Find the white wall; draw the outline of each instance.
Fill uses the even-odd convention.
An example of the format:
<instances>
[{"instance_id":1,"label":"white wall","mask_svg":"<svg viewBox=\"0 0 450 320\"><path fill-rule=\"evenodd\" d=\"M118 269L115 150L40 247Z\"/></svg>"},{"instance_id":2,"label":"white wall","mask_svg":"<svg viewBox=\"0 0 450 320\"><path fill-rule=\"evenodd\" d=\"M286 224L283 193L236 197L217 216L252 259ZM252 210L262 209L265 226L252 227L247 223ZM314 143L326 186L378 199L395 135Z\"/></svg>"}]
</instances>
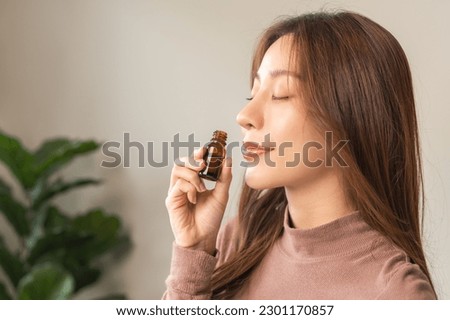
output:
<instances>
[{"instance_id":1,"label":"white wall","mask_svg":"<svg viewBox=\"0 0 450 320\"><path fill-rule=\"evenodd\" d=\"M279 15L301 13L325 7L350 9L366 15L384 26L396 36L408 55L415 81L425 165L427 206L425 221L426 250L431 266L434 281L442 298L450 299L450 222L448 202L450 187L449 139L450 135L449 117L450 43L446 34L450 29L448 17L450 1L310 1L302 0L264 1L156 0L150 1L100 0L46 1L0 0L0 128L22 138L25 145L33 149L45 138L63 135L75 138L93 138L103 141L111 140L122 141L124 132L129 132L132 140L141 142L154 141L157 148L155 158L160 159L162 141L171 141L177 132L184 139L192 132L198 141L207 142L213 130L221 128L229 132L229 141L241 141L240 130L234 119L249 94L249 77L251 53L259 33ZM79 297L89 298L104 290L125 291L131 299L159 299L165 288L164 282L169 270L172 236L164 204L171 168L138 168L136 153L131 168L104 169L99 163L106 158L99 153L75 162L66 172L67 176L92 175L106 179L103 187L81 190L60 198L57 203L76 212L99 205L121 215L135 245L127 258L112 266L98 287L85 290ZM235 213L243 170L235 165L230 203L227 209L227 217ZM235 161L241 159L237 149L234 155ZM14 245L15 239L9 238L9 243ZM2 221L0 228L8 230ZM3 177L7 170L0 168Z\"/></svg>"}]
</instances>

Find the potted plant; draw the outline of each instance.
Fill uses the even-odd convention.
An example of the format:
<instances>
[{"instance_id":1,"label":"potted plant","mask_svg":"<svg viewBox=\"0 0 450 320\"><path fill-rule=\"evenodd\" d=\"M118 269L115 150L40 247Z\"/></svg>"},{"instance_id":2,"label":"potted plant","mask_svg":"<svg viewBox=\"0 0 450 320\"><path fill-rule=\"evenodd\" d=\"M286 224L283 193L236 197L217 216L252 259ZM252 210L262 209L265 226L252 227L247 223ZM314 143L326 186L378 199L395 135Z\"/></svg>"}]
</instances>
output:
<instances>
[{"instance_id":1,"label":"potted plant","mask_svg":"<svg viewBox=\"0 0 450 320\"><path fill-rule=\"evenodd\" d=\"M96 208L74 215L69 215L60 208L52 204L52 200L59 195L81 187L100 184L100 180L86 177L67 181L56 174L76 158L93 152L99 148L99 144L92 140L85 141L62 138L51 139L44 142L34 151L27 150L18 139L0 131L0 160L17 180L25 201L20 201L13 195L12 188L0 176L0 211L12 227L20 241L20 248L15 253L8 248L0 233L0 265L7 277L7 283L0 282L0 299L69 299L82 288L93 284L100 278L102 271L97 262L100 257L127 247L128 238L122 229L121 221L117 216L108 213L101 208ZM123 298L123 296L117 295L113 298Z\"/></svg>"}]
</instances>

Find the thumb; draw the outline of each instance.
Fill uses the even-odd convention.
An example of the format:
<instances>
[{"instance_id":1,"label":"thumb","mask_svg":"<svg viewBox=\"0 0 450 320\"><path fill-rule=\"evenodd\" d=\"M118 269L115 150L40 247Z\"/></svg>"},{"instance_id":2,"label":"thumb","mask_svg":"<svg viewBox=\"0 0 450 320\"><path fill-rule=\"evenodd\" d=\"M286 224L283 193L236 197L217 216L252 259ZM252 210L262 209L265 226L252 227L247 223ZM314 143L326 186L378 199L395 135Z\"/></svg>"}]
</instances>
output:
<instances>
[{"instance_id":1,"label":"thumb","mask_svg":"<svg viewBox=\"0 0 450 320\"><path fill-rule=\"evenodd\" d=\"M229 157L224 161L221 174L219 178L216 182L215 188L213 189L212 193L218 196L221 196L226 195L229 189L232 179L232 159L233 158Z\"/></svg>"}]
</instances>

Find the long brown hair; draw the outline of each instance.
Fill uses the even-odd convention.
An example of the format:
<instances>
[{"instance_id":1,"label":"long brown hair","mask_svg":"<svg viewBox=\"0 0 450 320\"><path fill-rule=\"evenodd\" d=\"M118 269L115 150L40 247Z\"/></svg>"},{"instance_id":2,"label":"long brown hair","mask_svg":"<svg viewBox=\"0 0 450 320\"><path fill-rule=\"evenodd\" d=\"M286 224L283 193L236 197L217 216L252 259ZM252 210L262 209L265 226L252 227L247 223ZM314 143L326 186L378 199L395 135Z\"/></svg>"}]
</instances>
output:
<instances>
[{"instance_id":1,"label":"long brown hair","mask_svg":"<svg viewBox=\"0 0 450 320\"><path fill-rule=\"evenodd\" d=\"M285 35L292 35L289 62L293 59L296 70L304 78L300 89L307 102L308 114L317 128L331 130L336 139L350 141L340 154L348 165L343 176L347 196L361 213L368 224L391 240L394 244L406 252L412 263L417 264L428 278L434 290L422 245L420 226L423 221L424 202L421 157L411 75L406 56L399 43L390 32L368 18L355 13L345 11L332 13L320 12L291 17L282 17L262 33L254 53L250 81L251 85L265 53L276 40ZM287 205L287 199L283 187L256 191L244 183L239 205L238 224L234 255L215 270L212 280L213 299L229 299L236 294L282 232L283 226L283 213Z\"/></svg>"}]
</instances>

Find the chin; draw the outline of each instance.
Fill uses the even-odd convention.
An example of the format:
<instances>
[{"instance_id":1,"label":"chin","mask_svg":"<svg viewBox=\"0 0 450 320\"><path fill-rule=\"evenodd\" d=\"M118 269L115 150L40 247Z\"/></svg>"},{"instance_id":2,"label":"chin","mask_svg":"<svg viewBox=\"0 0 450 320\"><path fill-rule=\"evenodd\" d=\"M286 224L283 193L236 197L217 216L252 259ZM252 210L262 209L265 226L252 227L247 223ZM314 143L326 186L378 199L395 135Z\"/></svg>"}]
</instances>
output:
<instances>
[{"instance_id":1,"label":"chin","mask_svg":"<svg viewBox=\"0 0 450 320\"><path fill-rule=\"evenodd\" d=\"M278 184L275 178L269 174L259 173L261 172L255 172L251 168L247 168L246 172L245 173L245 183L251 188L257 190L270 189L280 187L283 185L279 183Z\"/></svg>"}]
</instances>

